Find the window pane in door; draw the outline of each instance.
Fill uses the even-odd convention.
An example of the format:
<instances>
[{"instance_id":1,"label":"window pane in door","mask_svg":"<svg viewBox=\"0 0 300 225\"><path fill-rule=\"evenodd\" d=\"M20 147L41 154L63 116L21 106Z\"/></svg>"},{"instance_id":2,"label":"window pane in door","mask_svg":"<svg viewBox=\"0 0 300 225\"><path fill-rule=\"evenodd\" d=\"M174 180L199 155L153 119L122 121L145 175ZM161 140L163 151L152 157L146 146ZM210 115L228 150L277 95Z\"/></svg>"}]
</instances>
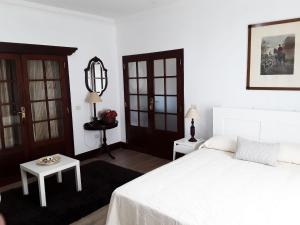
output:
<instances>
[{"instance_id":1,"label":"window pane in door","mask_svg":"<svg viewBox=\"0 0 300 225\"><path fill-rule=\"evenodd\" d=\"M5 105L1 107L2 115L2 121L4 126L6 126L18 124L20 123L20 117L17 113L16 110L13 109L13 106L9 105Z\"/></svg>"},{"instance_id":2,"label":"window pane in door","mask_svg":"<svg viewBox=\"0 0 300 225\"><path fill-rule=\"evenodd\" d=\"M165 115L163 114L155 114L155 129L161 130L165 130Z\"/></svg>"},{"instance_id":3,"label":"window pane in door","mask_svg":"<svg viewBox=\"0 0 300 225\"><path fill-rule=\"evenodd\" d=\"M21 145L21 127L19 126L14 126L10 127L4 128L4 140L5 148L9 148L14 147L20 145Z\"/></svg>"},{"instance_id":4,"label":"window pane in door","mask_svg":"<svg viewBox=\"0 0 300 225\"><path fill-rule=\"evenodd\" d=\"M34 141L39 141L48 140L49 138L48 122L40 122L38 123L34 123L33 127L34 133Z\"/></svg>"},{"instance_id":5,"label":"window pane in door","mask_svg":"<svg viewBox=\"0 0 300 225\"><path fill-rule=\"evenodd\" d=\"M8 103L19 102L18 89L16 84L14 83L16 82L1 82L0 85L0 99L1 103Z\"/></svg>"},{"instance_id":6,"label":"window pane in door","mask_svg":"<svg viewBox=\"0 0 300 225\"><path fill-rule=\"evenodd\" d=\"M57 61L53 61L47 60L43 62L45 63L45 64L46 78L47 79L59 79L59 63Z\"/></svg>"},{"instance_id":7,"label":"window pane in door","mask_svg":"<svg viewBox=\"0 0 300 225\"><path fill-rule=\"evenodd\" d=\"M177 93L177 82L176 80L178 79L174 78L167 78L166 81L166 89L167 95L176 95Z\"/></svg>"},{"instance_id":8,"label":"window pane in door","mask_svg":"<svg viewBox=\"0 0 300 225\"><path fill-rule=\"evenodd\" d=\"M156 77L160 76L164 76L164 60L162 59L160 60L154 60L154 76Z\"/></svg>"},{"instance_id":9,"label":"window pane in door","mask_svg":"<svg viewBox=\"0 0 300 225\"><path fill-rule=\"evenodd\" d=\"M177 75L177 71L176 58L169 58L171 59L166 59L166 76L175 76Z\"/></svg>"},{"instance_id":10,"label":"window pane in door","mask_svg":"<svg viewBox=\"0 0 300 225\"><path fill-rule=\"evenodd\" d=\"M54 99L61 98L61 90L60 81L47 81L47 87L48 99Z\"/></svg>"},{"instance_id":11,"label":"window pane in door","mask_svg":"<svg viewBox=\"0 0 300 225\"><path fill-rule=\"evenodd\" d=\"M163 96L155 96L155 112L165 112L165 97Z\"/></svg>"},{"instance_id":12,"label":"window pane in door","mask_svg":"<svg viewBox=\"0 0 300 225\"><path fill-rule=\"evenodd\" d=\"M31 103L32 119L34 121L39 121L48 119L47 110L46 102L34 102L36 103Z\"/></svg>"},{"instance_id":13,"label":"window pane in door","mask_svg":"<svg viewBox=\"0 0 300 225\"><path fill-rule=\"evenodd\" d=\"M27 62L27 66L28 76L30 80L37 80L42 79L44 78L43 61L41 60L28 60Z\"/></svg>"},{"instance_id":14,"label":"window pane in door","mask_svg":"<svg viewBox=\"0 0 300 225\"><path fill-rule=\"evenodd\" d=\"M0 62L0 80L15 80L16 78L16 64L15 60L5 59L1 59Z\"/></svg>"},{"instance_id":15,"label":"window pane in door","mask_svg":"<svg viewBox=\"0 0 300 225\"><path fill-rule=\"evenodd\" d=\"M139 79L139 94L147 94L147 79Z\"/></svg>"},{"instance_id":16,"label":"window pane in door","mask_svg":"<svg viewBox=\"0 0 300 225\"><path fill-rule=\"evenodd\" d=\"M50 123L50 128L51 138L55 138L62 137L63 135L63 121L61 120L51 120Z\"/></svg>"},{"instance_id":17,"label":"window pane in door","mask_svg":"<svg viewBox=\"0 0 300 225\"><path fill-rule=\"evenodd\" d=\"M133 110L138 110L138 108L137 95L130 95L130 109Z\"/></svg>"},{"instance_id":18,"label":"window pane in door","mask_svg":"<svg viewBox=\"0 0 300 225\"><path fill-rule=\"evenodd\" d=\"M144 112L140 112L140 126L143 127L148 127L148 113Z\"/></svg>"},{"instance_id":19,"label":"window pane in door","mask_svg":"<svg viewBox=\"0 0 300 225\"><path fill-rule=\"evenodd\" d=\"M1 103L6 103L10 102L10 98L8 86L8 82L2 82L4 83L0 83L0 97Z\"/></svg>"},{"instance_id":20,"label":"window pane in door","mask_svg":"<svg viewBox=\"0 0 300 225\"><path fill-rule=\"evenodd\" d=\"M137 77L136 64L136 62L131 62L129 63L128 64L128 73L129 77Z\"/></svg>"},{"instance_id":21,"label":"window pane in door","mask_svg":"<svg viewBox=\"0 0 300 225\"><path fill-rule=\"evenodd\" d=\"M167 102L167 112L170 113L177 113L177 97L169 96L166 98Z\"/></svg>"},{"instance_id":22,"label":"window pane in door","mask_svg":"<svg viewBox=\"0 0 300 225\"><path fill-rule=\"evenodd\" d=\"M132 94L137 94L137 79L129 79L129 93Z\"/></svg>"},{"instance_id":23,"label":"window pane in door","mask_svg":"<svg viewBox=\"0 0 300 225\"><path fill-rule=\"evenodd\" d=\"M154 81L154 91L155 95L164 95L164 78L155 78Z\"/></svg>"},{"instance_id":24,"label":"window pane in door","mask_svg":"<svg viewBox=\"0 0 300 225\"><path fill-rule=\"evenodd\" d=\"M63 115L62 102L58 100L59 101L50 101L48 102L49 112L49 118L52 119L57 118L61 118Z\"/></svg>"},{"instance_id":25,"label":"window pane in door","mask_svg":"<svg viewBox=\"0 0 300 225\"><path fill-rule=\"evenodd\" d=\"M175 115L169 115L168 113L167 118L167 130L170 131L177 132L177 116Z\"/></svg>"},{"instance_id":26,"label":"window pane in door","mask_svg":"<svg viewBox=\"0 0 300 225\"><path fill-rule=\"evenodd\" d=\"M139 110L146 111L148 111L148 96L139 96L139 102L140 106Z\"/></svg>"},{"instance_id":27,"label":"window pane in door","mask_svg":"<svg viewBox=\"0 0 300 225\"><path fill-rule=\"evenodd\" d=\"M43 81L33 81L29 82L29 88L30 96L30 100L34 101L39 100L44 100L46 99L45 90L45 86Z\"/></svg>"},{"instance_id":28,"label":"window pane in door","mask_svg":"<svg viewBox=\"0 0 300 225\"><path fill-rule=\"evenodd\" d=\"M147 65L146 61L139 61L138 64L138 74L139 72L138 76L141 77L147 77Z\"/></svg>"},{"instance_id":29,"label":"window pane in door","mask_svg":"<svg viewBox=\"0 0 300 225\"><path fill-rule=\"evenodd\" d=\"M132 111L130 111L130 125L133 126L138 126L138 112Z\"/></svg>"}]
</instances>

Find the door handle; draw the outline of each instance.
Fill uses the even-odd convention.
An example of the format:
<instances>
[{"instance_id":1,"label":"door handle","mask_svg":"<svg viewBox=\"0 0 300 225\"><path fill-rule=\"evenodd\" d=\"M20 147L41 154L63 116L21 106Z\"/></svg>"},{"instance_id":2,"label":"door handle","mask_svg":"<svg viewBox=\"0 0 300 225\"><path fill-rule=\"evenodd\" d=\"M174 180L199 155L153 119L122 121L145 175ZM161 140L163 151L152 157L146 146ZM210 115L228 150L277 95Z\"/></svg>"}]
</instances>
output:
<instances>
[{"instance_id":1,"label":"door handle","mask_svg":"<svg viewBox=\"0 0 300 225\"><path fill-rule=\"evenodd\" d=\"M150 111L153 111L154 104L154 100L152 96L150 99L150 102L149 107Z\"/></svg>"},{"instance_id":2,"label":"door handle","mask_svg":"<svg viewBox=\"0 0 300 225\"><path fill-rule=\"evenodd\" d=\"M21 118L24 119L26 118L26 110L24 106L22 106L21 105L20 110L21 111L17 112L20 116L21 114Z\"/></svg>"}]
</instances>

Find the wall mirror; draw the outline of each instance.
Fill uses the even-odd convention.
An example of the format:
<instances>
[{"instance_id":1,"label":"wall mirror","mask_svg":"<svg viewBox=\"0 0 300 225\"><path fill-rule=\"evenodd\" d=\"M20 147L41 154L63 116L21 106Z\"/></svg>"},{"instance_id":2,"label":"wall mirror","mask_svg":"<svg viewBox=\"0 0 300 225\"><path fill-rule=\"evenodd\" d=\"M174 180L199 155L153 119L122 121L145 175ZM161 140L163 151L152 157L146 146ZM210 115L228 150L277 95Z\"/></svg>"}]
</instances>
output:
<instances>
[{"instance_id":1,"label":"wall mirror","mask_svg":"<svg viewBox=\"0 0 300 225\"><path fill-rule=\"evenodd\" d=\"M86 88L91 92L97 92L100 96L103 94L107 87L108 83L107 74L107 70L104 66L103 62L97 57L94 57L89 61L88 66L85 70L85 78Z\"/></svg>"}]
</instances>

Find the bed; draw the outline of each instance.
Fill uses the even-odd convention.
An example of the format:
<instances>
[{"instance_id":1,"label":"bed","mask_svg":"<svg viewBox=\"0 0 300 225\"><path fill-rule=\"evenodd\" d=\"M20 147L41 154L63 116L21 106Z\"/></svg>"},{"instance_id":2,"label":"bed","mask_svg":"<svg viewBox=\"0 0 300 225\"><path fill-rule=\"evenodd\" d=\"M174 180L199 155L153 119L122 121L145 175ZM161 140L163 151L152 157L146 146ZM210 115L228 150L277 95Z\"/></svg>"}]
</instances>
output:
<instances>
[{"instance_id":1,"label":"bed","mask_svg":"<svg viewBox=\"0 0 300 225\"><path fill-rule=\"evenodd\" d=\"M300 196L300 165L290 163L280 162L276 167L268 166L262 164L234 159L232 153L212 149L202 148L190 154L155 170L124 185L115 190L111 199L107 221L107 225L253 225L300 224L299 212ZM258 140L273 141L288 143L299 144L300 124L300 113L292 112L219 108L213 108L214 135L241 136Z\"/></svg>"}]
</instances>

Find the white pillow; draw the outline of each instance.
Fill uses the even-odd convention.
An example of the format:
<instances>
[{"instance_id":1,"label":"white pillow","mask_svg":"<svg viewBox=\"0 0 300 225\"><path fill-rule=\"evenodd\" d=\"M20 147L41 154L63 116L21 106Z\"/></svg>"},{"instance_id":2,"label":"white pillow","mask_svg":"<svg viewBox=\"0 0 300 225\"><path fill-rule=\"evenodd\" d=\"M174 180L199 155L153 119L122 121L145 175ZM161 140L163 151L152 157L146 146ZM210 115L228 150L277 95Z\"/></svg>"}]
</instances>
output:
<instances>
[{"instance_id":1,"label":"white pillow","mask_svg":"<svg viewBox=\"0 0 300 225\"><path fill-rule=\"evenodd\" d=\"M215 136L213 137L212 137L205 142L202 147L205 147L211 149L215 149L230 152L235 152L236 148L236 140L233 139L225 136Z\"/></svg>"},{"instance_id":2,"label":"white pillow","mask_svg":"<svg viewBox=\"0 0 300 225\"><path fill-rule=\"evenodd\" d=\"M278 157L280 148L280 144L266 143L254 141L253 141L239 137L237 139L237 147L235 157L237 159L243 160L260 163L268 165L275 166L277 162Z\"/></svg>"},{"instance_id":3,"label":"white pillow","mask_svg":"<svg viewBox=\"0 0 300 225\"><path fill-rule=\"evenodd\" d=\"M300 164L300 144L292 144L282 143L284 144L280 144L280 149L278 159L278 161L290 163Z\"/></svg>"}]
</instances>

